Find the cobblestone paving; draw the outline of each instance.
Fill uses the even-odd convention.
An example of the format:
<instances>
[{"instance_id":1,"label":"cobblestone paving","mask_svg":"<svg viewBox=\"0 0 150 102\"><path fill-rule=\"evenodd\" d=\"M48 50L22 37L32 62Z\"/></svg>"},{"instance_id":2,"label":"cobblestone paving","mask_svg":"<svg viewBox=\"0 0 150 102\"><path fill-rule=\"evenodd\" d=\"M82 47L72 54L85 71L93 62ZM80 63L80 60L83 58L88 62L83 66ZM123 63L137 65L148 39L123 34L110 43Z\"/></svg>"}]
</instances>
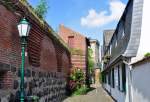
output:
<instances>
[{"instance_id":1,"label":"cobblestone paving","mask_svg":"<svg viewBox=\"0 0 150 102\"><path fill-rule=\"evenodd\" d=\"M99 87L98 87L95 89L91 91L85 95L76 96L72 97L70 97L64 100L63 102L114 102L111 98L104 90L100 85Z\"/></svg>"}]
</instances>

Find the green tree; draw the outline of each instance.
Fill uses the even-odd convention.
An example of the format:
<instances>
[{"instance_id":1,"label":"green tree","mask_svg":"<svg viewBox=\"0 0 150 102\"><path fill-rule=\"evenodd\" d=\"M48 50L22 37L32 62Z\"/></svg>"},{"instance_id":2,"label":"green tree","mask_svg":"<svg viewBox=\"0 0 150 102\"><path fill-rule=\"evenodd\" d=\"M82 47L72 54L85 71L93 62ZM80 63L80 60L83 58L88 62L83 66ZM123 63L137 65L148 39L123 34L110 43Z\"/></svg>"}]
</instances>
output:
<instances>
[{"instance_id":1,"label":"green tree","mask_svg":"<svg viewBox=\"0 0 150 102\"><path fill-rule=\"evenodd\" d=\"M94 69L93 70L94 65L94 61L92 56L93 54L93 50L90 48L88 48L88 64L89 74L93 74L92 73Z\"/></svg>"},{"instance_id":2,"label":"green tree","mask_svg":"<svg viewBox=\"0 0 150 102\"><path fill-rule=\"evenodd\" d=\"M47 13L48 7L47 1L45 0L40 0L38 5L34 8L35 12L39 17L43 19L44 18L45 18Z\"/></svg>"},{"instance_id":3,"label":"green tree","mask_svg":"<svg viewBox=\"0 0 150 102\"><path fill-rule=\"evenodd\" d=\"M88 48L88 73L86 79L86 83L88 87L89 88L92 81L92 78L94 69L93 66L94 68L94 63L92 55L93 55L93 50L90 48Z\"/></svg>"}]
</instances>

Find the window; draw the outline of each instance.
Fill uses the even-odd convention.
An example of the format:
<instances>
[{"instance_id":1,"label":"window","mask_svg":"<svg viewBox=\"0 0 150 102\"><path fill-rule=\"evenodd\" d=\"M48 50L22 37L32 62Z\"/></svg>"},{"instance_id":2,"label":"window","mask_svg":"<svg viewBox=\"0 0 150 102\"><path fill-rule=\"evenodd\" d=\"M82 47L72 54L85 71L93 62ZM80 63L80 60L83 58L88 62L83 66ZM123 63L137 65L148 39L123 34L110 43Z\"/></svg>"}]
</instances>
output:
<instances>
[{"instance_id":1,"label":"window","mask_svg":"<svg viewBox=\"0 0 150 102\"><path fill-rule=\"evenodd\" d=\"M106 76L107 75L103 74L103 80L106 85Z\"/></svg>"},{"instance_id":2,"label":"window","mask_svg":"<svg viewBox=\"0 0 150 102\"><path fill-rule=\"evenodd\" d=\"M108 83L111 87L111 70L108 74Z\"/></svg>"},{"instance_id":3,"label":"window","mask_svg":"<svg viewBox=\"0 0 150 102\"><path fill-rule=\"evenodd\" d=\"M74 36L69 36L68 39L68 44L70 48L73 48L74 46Z\"/></svg>"},{"instance_id":4,"label":"window","mask_svg":"<svg viewBox=\"0 0 150 102\"><path fill-rule=\"evenodd\" d=\"M123 21L123 26L122 29L123 27L122 35L122 39L125 35L125 21Z\"/></svg>"},{"instance_id":5,"label":"window","mask_svg":"<svg viewBox=\"0 0 150 102\"><path fill-rule=\"evenodd\" d=\"M110 54L110 50L109 48L107 54L109 55Z\"/></svg>"},{"instance_id":6,"label":"window","mask_svg":"<svg viewBox=\"0 0 150 102\"><path fill-rule=\"evenodd\" d=\"M116 39L115 46L116 48L118 44L117 40Z\"/></svg>"},{"instance_id":7,"label":"window","mask_svg":"<svg viewBox=\"0 0 150 102\"><path fill-rule=\"evenodd\" d=\"M114 88L115 87L114 76L114 67L112 70L111 76L112 74L112 87Z\"/></svg>"},{"instance_id":8,"label":"window","mask_svg":"<svg viewBox=\"0 0 150 102\"><path fill-rule=\"evenodd\" d=\"M118 88L120 91L120 66L119 65L117 66L118 72Z\"/></svg>"},{"instance_id":9,"label":"window","mask_svg":"<svg viewBox=\"0 0 150 102\"><path fill-rule=\"evenodd\" d=\"M115 82L115 86L117 89L118 85L118 69L116 67L114 70Z\"/></svg>"},{"instance_id":10,"label":"window","mask_svg":"<svg viewBox=\"0 0 150 102\"><path fill-rule=\"evenodd\" d=\"M106 84L108 84L108 74L106 74L105 78L106 76Z\"/></svg>"},{"instance_id":11,"label":"window","mask_svg":"<svg viewBox=\"0 0 150 102\"><path fill-rule=\"evenodd\" d=\"M126 70L125 65L126 64L122 63L122 91L125 92L126 90Z\"/></svg>"},{"instance_id":12,"label":"window","mask_svg":"<svg viewBox=\"0 0 150 102\"><path fill-rule=\"evenodd\" d=\"M106 84L107 82L107 74L106 73L102 73L102 82Z\"/></svg>"},{"instance_id":13,"label":"window","mask_svg":"<svg viewBox=\"0 0 150 102\"><path fill-rule=\"evenodd\" d=\"M110 45L110 54L111 56L112 49L112 45Z\"/></svg>"},{"instance_id":14,"label":"window","mask_svg":"<svg viewBox=\"0 0 150 102\"><path fill-rule=\"evenodd\" d=\"M102 82L105 83L105 76L102 72L101 76L102 74Z\"/></svg>"},{"instance_id":15,"label":"window","mask_svg":"<svg viewBox=\"0 0 150 102\"><path fill-rule=\"evenodd\" d=\"M123 28L122 37L122 39L125 35L124 29Z\"/></svg>"}]
</instances>

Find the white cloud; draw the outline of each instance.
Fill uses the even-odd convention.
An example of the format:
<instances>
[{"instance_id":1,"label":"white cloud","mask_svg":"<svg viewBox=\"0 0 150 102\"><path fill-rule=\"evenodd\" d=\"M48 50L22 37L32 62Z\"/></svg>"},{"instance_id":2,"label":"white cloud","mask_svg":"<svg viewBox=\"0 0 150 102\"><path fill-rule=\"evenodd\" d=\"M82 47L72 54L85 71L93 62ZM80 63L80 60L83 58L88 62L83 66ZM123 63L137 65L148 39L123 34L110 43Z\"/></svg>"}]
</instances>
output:
<instances>
[{"instance_id":1,"label":"white cloud","mask_svg":"<svg viewBox=\"0 0 150 102\"><path fill-rule=\"evenodd\" d=\"M109 11L103 11L97 12L93 9L90 9L88 15L86 17L82 17L81 20L81 25L87 27L92 27L90 28L95 27L100 27L105 25L113 21L118 21L120 18L124 10L125 6L126 5L119 0L111 0L109 3ZM109 13L110 11L110 15Z\"/></svg>"}]
</instances>

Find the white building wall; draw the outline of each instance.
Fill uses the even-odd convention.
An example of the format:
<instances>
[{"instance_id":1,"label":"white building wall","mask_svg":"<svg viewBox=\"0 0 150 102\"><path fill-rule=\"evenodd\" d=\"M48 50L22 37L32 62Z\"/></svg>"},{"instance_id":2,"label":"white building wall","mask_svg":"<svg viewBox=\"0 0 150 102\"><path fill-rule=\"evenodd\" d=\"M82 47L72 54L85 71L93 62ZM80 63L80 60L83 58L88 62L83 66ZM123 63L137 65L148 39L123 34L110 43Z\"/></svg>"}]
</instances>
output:
<instances>
[{"instance_id":1,"label":"white building wall","mask_svg":"<svg viewBox=\"0 0 150 102\"><path fill-rule=\"evenodd\" d=\"M110 93L111 93L111 88L108 84L104 84L105 89Z\"/></svg>"},{"instance_id":2,"label":"white building wall","mask_svg":"<svg viewBox=\"0 0 150 102\"><path fill-rule=\"evenodd\" d=\"M146 63L144 64L135 66L134 68L133 66L132 75L132 92L133 96L132 99L133 101L131 102L150 102L150 63Z\"/></svg>"},{"instance_id":3,"label":"white building wall","mask_svg":"<svg viewBox=\"0 0 150 102\"><path fill-rule=\"evenodd\" d=\"M131 72L131 70L127 64L126 67L126 93L123 93L118 90L118 88L113 88L109 89L111 93L111 94L117 101L118 102L150 102L150 63L146 63L146 64L138 66L136 66ZM142 21L141 34L139 47L137 52L137 56L131 59L131 63L135 62L141 59L143 59L144 55L148 52L150 52L150 25L149 27L150 21L150 13L148 13L150 9L150 0L144 0L143 9ZM108 86L107 84L107 88L108 90Z\"/></svg>"},{"instance_id":4,"label":"white building wall","mask_svg":"<svg viewBox=\"0 0 150 102\"><path fill-rule=\"evenodd\" d=\"M150 13L148 13L150 9L150 0L144 0L143 8L142 23L141 33L140 42L139 48L137 54L137 56L131 60L133 61L131 62L134 62L138 60L143 58L144 57L144 53L145 54L148 52L150 52L150 44L149 46L150 42L150 32L149 34L150 30L150 25L149 27L150 23Z\"/></svg>"},{"instance_id":5,"label":"white building wall","mask_svg":"<svg viewBox=\"0 0 150 102\"><path fill-rule=\"evenodd\" d=\"M119 84L118 80L118 76L117 67L115 67L114 74L114 78L115 86L113 89L108 83L108 75L106 76L107 82L106 80L107 84L104 84L105 89L109 92L114 99L118 101L116 102L130 102L129 99L130 95L129 97L129 89L130 91L129 86L129 76L130 70L129 72L129 67L130 66L126 65L126 92L124 92L120 91L118 87L119 87L118 84ZM120 69L120 88L121 90L122 84L121 85L122 82L122 74Z\"/></svg>"},{"instance_id":6,"label":"white building wall","mask_svg":"<svg viewBox=\"0 0 150 102\"><path fill-rule=\"evenodd\" d=\"M122 87L122 75L121 66L120 68L119 72L120 70L120 82L118 82L118 68L116 67L114 71L115 73L114 74L115 80L114 78L115 82L115 87L113 88L111 88L111 94L114 98L115 100L116 98L117 102L125 102L125 93L120 91L119 88L119 83L120 85L120 90Z\"/></svg>"},{"instance_id":7,"label":"white building wall","mask_svg":"<svg viewBox=\"0 0 150 102\"><path fill-rule=\"evenodd\" d=\"M117 102L125 102L125 93L122 92L118 90L117 86L116 88L111 88L111 92L112 98L113 96L116 101L117 99Z\"/></svg>"}]
</instances>

